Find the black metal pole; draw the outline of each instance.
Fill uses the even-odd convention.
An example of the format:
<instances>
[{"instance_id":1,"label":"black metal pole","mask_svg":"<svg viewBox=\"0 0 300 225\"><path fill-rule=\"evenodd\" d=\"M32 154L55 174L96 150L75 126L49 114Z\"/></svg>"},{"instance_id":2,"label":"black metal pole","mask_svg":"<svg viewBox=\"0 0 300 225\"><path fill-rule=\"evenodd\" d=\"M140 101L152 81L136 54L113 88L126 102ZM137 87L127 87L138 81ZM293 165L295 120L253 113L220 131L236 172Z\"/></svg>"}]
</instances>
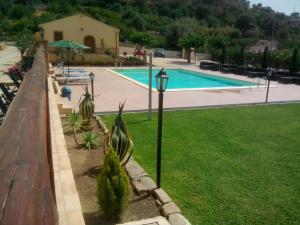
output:
<instances>
[{"instance_id":1,"label":"black metal pole","mask_svg":"<svg viewBox=\"0 0 300 225\"><path fill-rule=\"evenodd\" d=\"M92 78L91 81L92 95L92 99L94 102L94 78Z\"/></svg>"},{"instance_id":2,"label":"black metal pole","mask_svg":"<svg viewBox=\"0 0 300 225\"><path fill-rule=\"evenodd\" d=\"M160 188L161 186L161 154L162 136L162 128L163 110L163 91L160 91L159 94L159 100L158 117L158 122L157 139L157 187Z\"/></svg>"},{"instance_id":3,"label":"black metal pole","mask_svg":"<svg viewBox=\"0 0 300 225\"><path fill-rule=\"evenodd\" d=\"M270 76L268 76L268 79L267 90L265 103L268 103L269 92L270 84L270 79L271 81Z\"/></svg>"}]
</instances>

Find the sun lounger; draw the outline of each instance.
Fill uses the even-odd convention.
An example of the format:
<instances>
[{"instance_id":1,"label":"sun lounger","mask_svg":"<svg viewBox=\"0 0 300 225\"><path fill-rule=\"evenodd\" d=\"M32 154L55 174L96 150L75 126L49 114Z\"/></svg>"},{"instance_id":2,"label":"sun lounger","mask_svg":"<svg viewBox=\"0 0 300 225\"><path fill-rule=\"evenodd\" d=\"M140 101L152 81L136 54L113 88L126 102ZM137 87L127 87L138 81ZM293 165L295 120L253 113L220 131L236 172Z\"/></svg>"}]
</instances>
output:
<instances>
[{"instance_id":1,"label":"sun lounger","mask_svg":"<svg viewBox=\"0 0 300 225\"><path fill-rule=\"evenodd\" d=\"M62 77L56 77L57 82L60 84L88 84L90 82L90 78L87 76L75 76L71 77L73 76L66 77L68 76L64 76Z\"/></svg>"}]
</instances>

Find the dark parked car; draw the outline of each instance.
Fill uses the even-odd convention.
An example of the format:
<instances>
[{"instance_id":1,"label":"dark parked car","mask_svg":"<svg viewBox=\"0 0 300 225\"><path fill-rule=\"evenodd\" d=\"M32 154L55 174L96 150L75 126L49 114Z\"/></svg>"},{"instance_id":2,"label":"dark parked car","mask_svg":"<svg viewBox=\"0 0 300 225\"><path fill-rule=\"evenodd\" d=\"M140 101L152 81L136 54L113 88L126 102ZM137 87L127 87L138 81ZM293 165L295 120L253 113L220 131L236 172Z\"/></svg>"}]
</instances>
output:
<instances>
[{"instance_id":1,"label":"dark parked car","mask_svg":"<svg viewBox=\"0 0 300 225\"><path fill-rule=\"evenodd\" d=\"M165 58L165 50L162 48L158 48L154 50L154 57L161 57Z\"/></svg>"}]
</instances>

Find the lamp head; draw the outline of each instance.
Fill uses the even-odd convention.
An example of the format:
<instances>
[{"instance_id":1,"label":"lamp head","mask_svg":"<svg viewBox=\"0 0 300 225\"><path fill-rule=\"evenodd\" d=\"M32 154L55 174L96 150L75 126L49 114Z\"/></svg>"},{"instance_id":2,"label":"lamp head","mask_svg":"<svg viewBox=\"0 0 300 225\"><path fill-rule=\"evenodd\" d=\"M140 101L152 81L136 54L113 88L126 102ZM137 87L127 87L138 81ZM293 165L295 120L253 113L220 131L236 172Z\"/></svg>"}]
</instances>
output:
<instances>
[{"instance_id":1,"label":"lamp head","mask_svg":"<svg viewBox=\"0 0 300 225\"><path fill-rule=\"evenodd\" d=\"M167 85L168 81L169 78L167 74L164 70L164 68L162 68L158 73L156 76L156 87L159 92L163 92L167 89Z\"/></svg>"}]
</instances>

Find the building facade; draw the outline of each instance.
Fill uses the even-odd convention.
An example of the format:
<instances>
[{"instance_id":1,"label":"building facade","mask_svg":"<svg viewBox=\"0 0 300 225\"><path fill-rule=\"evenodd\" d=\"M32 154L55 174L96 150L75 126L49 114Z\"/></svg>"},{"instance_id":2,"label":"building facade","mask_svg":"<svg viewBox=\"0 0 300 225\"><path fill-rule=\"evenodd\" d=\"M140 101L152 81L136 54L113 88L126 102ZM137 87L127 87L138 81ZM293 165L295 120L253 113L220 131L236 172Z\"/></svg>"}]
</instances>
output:
<instances>
[{"instance_id":1,"label":"building facade","mask_svg":"<svg viewBox=\"0 0 300 225\"><path fill-rule=\"evenodd\" d=\"M91 47L87 52L92 53L102 54L109 51L114 54L118 55L119 51L119 29L112 27L92 18L82 14L78 14L71 16L60 19L42 24L38 25L43 32L40 38L48 41L71 40L85 45Z\"/></svg>"}]
</instances>

